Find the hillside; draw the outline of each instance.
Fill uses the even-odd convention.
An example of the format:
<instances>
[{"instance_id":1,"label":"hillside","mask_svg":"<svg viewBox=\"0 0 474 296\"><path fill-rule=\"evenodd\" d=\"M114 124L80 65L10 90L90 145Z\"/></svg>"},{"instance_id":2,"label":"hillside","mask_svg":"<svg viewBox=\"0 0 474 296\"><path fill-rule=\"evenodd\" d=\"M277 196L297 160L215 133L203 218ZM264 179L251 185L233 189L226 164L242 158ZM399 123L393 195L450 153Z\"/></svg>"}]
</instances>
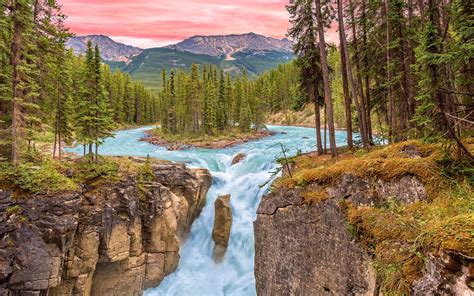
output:
<instances>
[{"instance_id":1,"label":"hillside","mask_svg":"<svg viewBox=\"0 0 474 296\"><path fill-rule=\"evenodd\" d=\"M192 64L205 65L216 65L223 69L226 73L230 73L233 76L240 75L245 69L250 77L254 77L266 71L277 67L278 65L289 62L293 57L292 53L278 52L240 52L234 55L235 60L226 60L224 56L219 57L201 54L179 51L167 48L153 48L145 50L140 54L132 59L128 65L124 65L121 70L130 74L134 78L144 83L149 88L155 90L161 88L161 78L162 70L165 69L169 73L171 69L181 69L185 70L190 68Z\"/></svg>"},{"instance_id":2,"label":"hillside","mask_svg":"<svg viewBox=\"0 0 474 296\"><path fill-rule=\"evenodd\" d=\"M99 44L103 59L113 70L117 69L130 74L136 79L144 83L149 88L157 91L161 86L161 75L163 68L169 73L171 69L189 69L192 64L206 65L215 65L234 76L241 75L245 69L250 77L254 77L281 64L289 62L293 58L292 49L292 42L287 39L277 39L252 33L237 35L201 36L194 36L174 45L160 48L141 49L116 42L107 36L97 35L74 37L67 42L67 46L74 49L75 54L84 54L89 39L94 44Z\"/></svg>"},{"instance_id":3,"label":"hillside","mask_svg":"<svg viewBox=\"0 0 474 296\"><path fill-rule=\"evenodd\" d=\"M130 64L122 66L121 70L132 75L134 79L141 81L144 85L153 90L159 89L162 80L161 75L163 69L169 70L178 68L182 69L186 69L193 64L201 64L220 65L220 59L207 55L202 55L184 52L163 48L154 48L150 49L147 49L137 56L131 59Z\"/></svg>"},{"instance_id":4,"label":"hillside","mask_svg":"<svg viewBox=\"0 0 474 296\"><path fill-rule=\"evenodd\" d=\"M107 36L101 35L90 35L86 36L82 36L72 37L65 43L68 48L72 48L75 54L84 54L86 51L88 42L91 41L94 46L97 44L100 50L102 59L106 61L115 62L127 62L131 57L140 53L142 49L128 45L116 42Z\"/></svg>"}]
</instances>

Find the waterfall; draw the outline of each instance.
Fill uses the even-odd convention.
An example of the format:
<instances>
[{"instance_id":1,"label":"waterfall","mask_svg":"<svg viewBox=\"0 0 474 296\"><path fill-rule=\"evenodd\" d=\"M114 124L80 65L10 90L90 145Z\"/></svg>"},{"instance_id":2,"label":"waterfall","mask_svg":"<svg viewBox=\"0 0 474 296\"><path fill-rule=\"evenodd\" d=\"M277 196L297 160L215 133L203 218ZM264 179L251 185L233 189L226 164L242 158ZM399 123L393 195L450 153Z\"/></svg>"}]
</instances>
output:
<instances>
[{"instance_id":1,"label":"waterfall","mask_svg":"<svg viewBox=\"0 0 474 296\"><path fill-rule=\"evenodd\" d=\"M180 250L181 259L177 271L165 278L159 287L149 289L145 292L145 296L172 295L206 295L256 295L254 273L254 247L253 224L261 197L268 190L268 186L260 187L271 178L272 174L278 167L276 160L281 152L281 144L288 149L288 155L294 155L299 151L304 152L315 150L314 129L297 127L281 127L272 126L268 128L276 133L276 135L231 148L218 150L202 149L194 149L182 151L169 151L138 140L148 128L143 128L118 132L115 138L108 139L101 148L102 153L108 155L150 156L185 163L189 166L209 169L213 177L213 183L207 197L206 205L197 220L193 223L189 237ZM214 243L211 237L214 219L214 202L217 196L231 194L231 206L233 214L233 221L229 243L223 262L216 264L213 259L213 251ZM241 163L231 166L233 156L241 152L248 155ZM345 145L345 132L337 132L338 145Z\"/></svg>"}]
</instances>

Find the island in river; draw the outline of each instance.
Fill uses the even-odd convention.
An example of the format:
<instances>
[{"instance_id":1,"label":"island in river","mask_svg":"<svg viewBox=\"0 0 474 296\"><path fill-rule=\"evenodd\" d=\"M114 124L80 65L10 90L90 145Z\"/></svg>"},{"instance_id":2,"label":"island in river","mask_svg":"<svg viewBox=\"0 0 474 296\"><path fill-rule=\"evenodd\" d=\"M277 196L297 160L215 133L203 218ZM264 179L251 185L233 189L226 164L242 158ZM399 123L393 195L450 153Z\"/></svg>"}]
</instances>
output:
<instances>
[{"instance_id":1,"label":"island in river","mask_svg":"<svg viewBox=\"0 0 474 296\"><path fill-rule=\"evenodd\" d=\"M261 129L248 132L242 132L235 130L230 130L227 132L222 133L218 135L212 135L202 134L198 135L188 134L176 134L164 133L159 129L153 129L145 132L145 136L141 140L155 145L165 147L169 150L173 151L178 150L182 150L194 148L221 149L227 148L264 138L276 134L268 129Z\"/></svg>"}]
</instances>

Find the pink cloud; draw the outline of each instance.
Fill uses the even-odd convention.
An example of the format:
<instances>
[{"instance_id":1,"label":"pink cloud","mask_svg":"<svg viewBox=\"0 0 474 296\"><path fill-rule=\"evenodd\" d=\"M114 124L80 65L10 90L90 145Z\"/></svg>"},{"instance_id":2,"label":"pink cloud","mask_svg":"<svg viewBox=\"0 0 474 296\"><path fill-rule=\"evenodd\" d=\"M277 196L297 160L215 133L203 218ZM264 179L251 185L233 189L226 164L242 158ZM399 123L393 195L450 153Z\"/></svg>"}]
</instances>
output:
<instances>
[{"instance_id":1,"label":"pink cloud","mask_svg":"<svg viewBox=\"0 0 474 296\"><path fill-rule=\"evenodd\" d=\"M117 38L122 42L143 47L160 46L178 41L193 35L211 35L254 32L277 38L284 38L289 26L288 15L285 6L289 0L174 0L170 1L156 0L104 0L100 1L90 0L58 0L63 6L63 11L68 17L67 24L73 33L78 35L93 34L102 34Z\"/></svg>"}]
</instances>

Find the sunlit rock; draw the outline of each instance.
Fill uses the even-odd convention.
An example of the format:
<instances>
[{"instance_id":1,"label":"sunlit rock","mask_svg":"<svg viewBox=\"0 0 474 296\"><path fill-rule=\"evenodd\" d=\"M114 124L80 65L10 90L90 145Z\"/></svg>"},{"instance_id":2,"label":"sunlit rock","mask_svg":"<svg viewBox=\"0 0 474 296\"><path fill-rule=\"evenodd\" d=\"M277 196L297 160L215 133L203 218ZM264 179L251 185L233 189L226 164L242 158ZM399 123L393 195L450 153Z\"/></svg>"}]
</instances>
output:
<instances>
[{"instance_id":1,"label":"sunlit rock","mask_svg":"<svg viewBox=\"0 0 474 296\"><path fill-rule=\"evenodd\" d=\"M225 254L228 244L232 223L232 210L230 206L230 195L225 195L217 198L215 202L215 218L212 236L215 243L214 250L214 260L217 262L221 262Z\"/></svg>"}]
</instances>

